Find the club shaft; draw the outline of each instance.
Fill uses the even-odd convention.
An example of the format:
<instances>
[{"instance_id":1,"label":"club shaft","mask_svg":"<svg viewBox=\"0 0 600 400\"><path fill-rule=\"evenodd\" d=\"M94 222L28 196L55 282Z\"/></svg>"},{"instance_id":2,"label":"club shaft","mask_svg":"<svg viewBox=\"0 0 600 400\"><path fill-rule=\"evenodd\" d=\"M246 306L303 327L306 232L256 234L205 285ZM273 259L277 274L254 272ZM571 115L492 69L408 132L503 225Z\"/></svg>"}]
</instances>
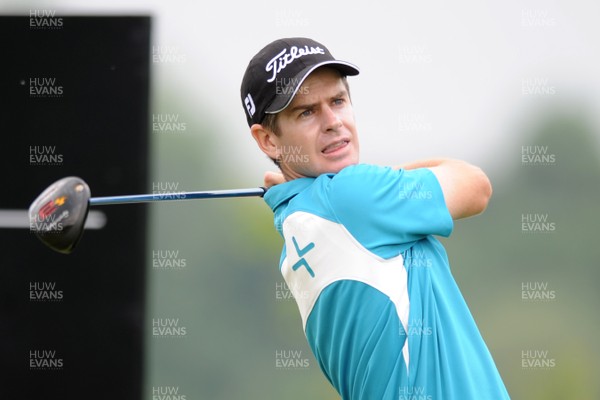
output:
<instances>
[{"instance_id":1,"label":"club shaft","mask_svg":"<svg viewBox=\"0 0 600 400\"><path fill-rule=\"evenodd\" d=\"M266 192L266 188L260 187L259 188L239 189L187 192L151 194L129 195L117 196L95 197L89 199L90 206L103 205L125 204L132 203L144 203L162 201L175 201L217 198L246 197L262 197Z\"/></svg>"}]
</instances>

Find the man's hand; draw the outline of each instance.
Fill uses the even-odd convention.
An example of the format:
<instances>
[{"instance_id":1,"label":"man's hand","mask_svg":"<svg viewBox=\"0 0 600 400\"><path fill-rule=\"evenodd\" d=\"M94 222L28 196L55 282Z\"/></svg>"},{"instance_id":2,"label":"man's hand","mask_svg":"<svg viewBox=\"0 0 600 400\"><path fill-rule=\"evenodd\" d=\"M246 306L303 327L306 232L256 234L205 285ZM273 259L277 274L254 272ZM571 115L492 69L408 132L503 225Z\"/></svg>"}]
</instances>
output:
<instances>
[{"instance_id":1,"label":"man's hand","mask_svg":"<svg viewBox=\"0 0 600 400\"><path fill-rule=\"evenodd\" d=\"M282 173L267 171L264 176L264 186L268 189L275 185L280 184L285 182L285 179Z\"/></svg>"},{"instance_id":2,"label":"man's hand","mask_svg":"<svg viewBox=\"0 0 600 400\"><path fill-rule=\"evenodd\" d=\"M463 161L450 159L431 159L406 164L396 167L398 169L407 169L428 168L434 173L442 189L446 205L453 219L459 219L464 218L482 213L486 208L492 193L491 183L485 173L479 168Z\"/></svg>"}]
</instances>

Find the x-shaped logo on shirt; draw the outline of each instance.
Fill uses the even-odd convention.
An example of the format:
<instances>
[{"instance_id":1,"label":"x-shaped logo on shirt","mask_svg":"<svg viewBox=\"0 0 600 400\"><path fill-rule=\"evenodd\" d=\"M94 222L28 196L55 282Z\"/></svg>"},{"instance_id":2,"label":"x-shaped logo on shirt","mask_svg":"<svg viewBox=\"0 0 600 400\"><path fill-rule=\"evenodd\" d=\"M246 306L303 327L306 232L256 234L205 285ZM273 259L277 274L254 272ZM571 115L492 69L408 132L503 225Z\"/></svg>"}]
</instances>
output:
<instances>
[{"instance_id":1,"label":"x-shaped logo on shirt","mask_svg":"<svg viewBox=\"0 0 600 400\"><path fill-rule=\"evenodd\" d=\"M308 263L303 256L315 247L314 242L311 242L302 249L300 249L297 242L295 237L292 237L292 239L296 252L300 258L292 267L292 270L295 271L301 267L304 266L310 275L313 279L315 276L314 272Z\"/></svg>"}]
</instances>

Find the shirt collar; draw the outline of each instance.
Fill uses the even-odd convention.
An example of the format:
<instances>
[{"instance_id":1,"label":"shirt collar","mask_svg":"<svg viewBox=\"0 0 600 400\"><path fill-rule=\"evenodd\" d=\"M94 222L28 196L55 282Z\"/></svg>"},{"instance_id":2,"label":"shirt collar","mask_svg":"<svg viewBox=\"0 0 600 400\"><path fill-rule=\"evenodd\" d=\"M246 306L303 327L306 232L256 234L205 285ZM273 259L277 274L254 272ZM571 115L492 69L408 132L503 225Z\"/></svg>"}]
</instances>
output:
<instances>
[{"instance_id":1,"label":"shirt collar","mask_svg":"<svg viewBox=\"0 0 600 400\"><path fill-rule=\"evenodd\" d=\"M274 211L282 204L288 201L313 183L316 178L298 178L272 187L264 194L264 199L271 209Z\"/></svg>"}]
</instances>

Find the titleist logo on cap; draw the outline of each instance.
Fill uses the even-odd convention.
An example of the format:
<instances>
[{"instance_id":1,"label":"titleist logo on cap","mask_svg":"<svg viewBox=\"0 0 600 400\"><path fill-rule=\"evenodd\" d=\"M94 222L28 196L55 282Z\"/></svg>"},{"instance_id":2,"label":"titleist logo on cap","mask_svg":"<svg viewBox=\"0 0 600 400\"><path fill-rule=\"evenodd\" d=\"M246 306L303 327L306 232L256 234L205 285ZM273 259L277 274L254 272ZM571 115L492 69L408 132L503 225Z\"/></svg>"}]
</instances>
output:
<instances>
[{"instance_id":1,"label":"titleist logo on cap","mask_svg":"<svg viewBox=\"0 0 600 400\"><path fill-rule=\"evenodd\" d=\"M293 45L290 49L289 53L287 53L287 48L283 50L269 61L266 66L265 70L268 72L273 70L273 74L271 78L266 81L271 83L276 77L278 73L295 60L303 56L313 54L325 54L324 50L320 47L314 47L304 46L304 48L299 48Z\"/></svg>"}]
</instances>

